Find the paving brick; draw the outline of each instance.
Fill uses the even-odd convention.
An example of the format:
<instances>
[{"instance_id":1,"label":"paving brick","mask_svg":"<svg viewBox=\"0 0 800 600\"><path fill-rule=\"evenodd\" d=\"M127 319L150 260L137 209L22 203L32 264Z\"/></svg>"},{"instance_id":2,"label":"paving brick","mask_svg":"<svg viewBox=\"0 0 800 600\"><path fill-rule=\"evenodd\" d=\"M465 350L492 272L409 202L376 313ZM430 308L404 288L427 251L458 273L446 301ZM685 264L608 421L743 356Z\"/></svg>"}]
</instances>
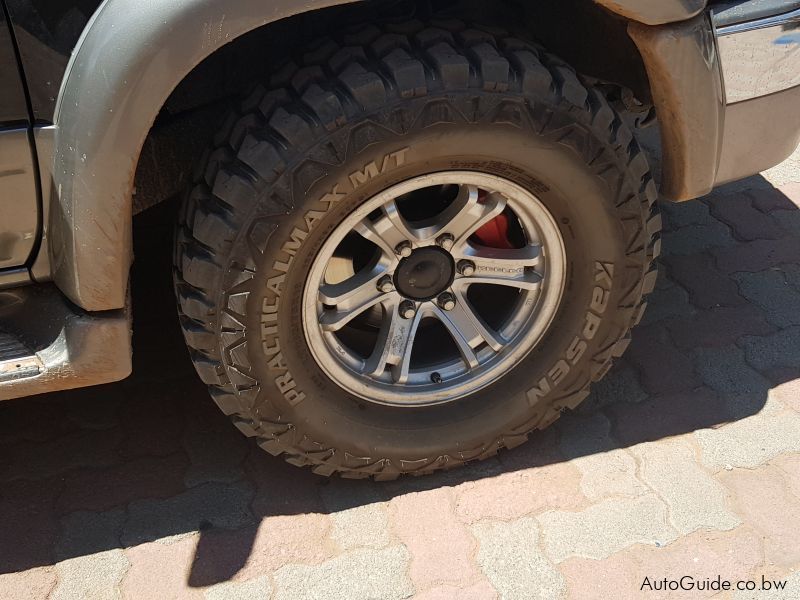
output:
<instances>
[{"instance_id":1,"label":"paving brick","mask_svg":"<svg viewBox=\"0 0 800 600\"><path fill-rule=\"evenodd\" d=\"M316 567L288 565L275 572L273 577L275 588L274 600L294 600L301 598L332 600L350 600L354 598L378 598L388 600L408 598L413 592L413 588L406 574L410 553L402 546L393 546L379 550L356 550L335 558Z\"/></svg>"},{"instance_id":2,"label":"paving brick","mask_svg":"<svg viewBox=\"0 0 800 600\"><path fill-rule=\"evenodd\" d=\"M243 464L247 478L255 487L255 495L251 504L252 511L258 519L271 516L322 512L326 510L319 492L327 481L306 469L299 469L280 458L272 458L259 448L254 448Z\"/></svg>"},{"instance_id":3,"label":"paving brick","mask_svg":"<svg viewBox=\"0 0 800 600\"><path fill-rule=\"evenodd\" d=\"M682 229L694 225L707 225L712 224L716 221L711 217L709 209L707 204L702 202L659 202L658 205L664 217L664 226L666 230Z\"/></svg>"},{"instance_id":4,"label":"paving brick","mask_svg":"<svg viewBox=\"0 0 800 600\"><path fill-rule=\"evenodd\" d=\"M769 463L779 469L783 472L784 478L788 491L794 495L800 501L800 454L787 454L776 457Z\"/></svg>"},{"instance_id":5,"label":"paving brick","mask_svg":"<svg viewBox=\"0 0 800 600\"><path fill-rule=\"evenodd\" d=\"M152 542L126 549L125 555L130 563L130 567L121 585L121 589L125 598L180 599L203 598L203 590L190 586L189 582L197 540L196 536L179 540L168 544Z\"/></svg>"},{"instance_id":6,"label":"paving brick","mask_svg":"<svg viewBox=\"0 0 800 600\"><path fill-rule=\"evenodd\" d=\"M151 499L132 502L128 509L129 516L124 528L122 540L126 547L172 536L184 536L209 526L232 529L254 522L248 506L253 495L252 488L246 483L226 484L206 484L191 489L179 495L166 499L155 500Z\"/></svg>"},{"instance_id":7,"label":"paving brick","mask_svg":"<svg viewBox=\"0 0 800 600\"><path fill-rule=\"evenodd\" d=\"M800 452L800 414L791 411L771 410L761 414L757 414L726 425L714 430L705 429L694 432L702 451L701 458L702 463L709 468L717 471L729 466L753 469L777 456L789 452Z\"/></svg>"},{"instance_id":8,"label":"paving brick","mask_svg":"<svg viewBox=\"0 0 800 600\"><path fill-rule=\"evenodd\" d=\"M594 502L610 496L637 496L647 493L648 489L636 476L637 467L634 458L625 450L618 448L618 443L610 437L610 421L603 415L598 413L585 418L572 418L564 421L562 426L561 447L562 452L581 473L581 490L586 497ZM563 506L553 508L567 509Z\"/></svg>"},{"instance_id":9,"label":"paving brick","mask_svg":"<svg viewBox=\"0 0 800 600\"><path fill-rule=\"evenodd\" d=\"M0 600L39 600L49 597L57 582L57 576L53 567L41 567L15 573L0 573Z\"/></svg>"},{"instance_id":10,"label":"paving brick","mask_svg":"<svg viewBox=\"0 0 800 600\"><path fill-rule=\"evenodd\" d=\"M56 553L60 560L57 564L58 584L51 597L55 599L71 600L75 598L103 599L121 597L118 587L129 566L129 562L120 547L119 537L125 514L119 510L102 513L79 512L69 515L63 519L63 532L56 548Z\"/></svg>"},{"instance_id":11,"label":"paving brick","mask_svg":"<svg viewBox=\"0 0 800 600\"><path fill-rule=\"evenodd\" d=\"M769 392L769 399L776 401L789 409L793 410L797 413L800 413L800 379L791 379L773 387Z\"/></svg>"},{"instance_id":12,"label":"paving brick","mask_svg":"<svg viewBox=\"0 0 800 600\"><path fill-rule=\"evenodd\" d=\"M796 207L790 210L777 210L771 214L771 218L775 221L785 230L791 235L796 236L800 235L800 210Z\"/></svg>"},{"instance_id":13,"label":"paving brick","mask_svg":"<svg viewBox=\"0 0 800 600\"><path fill-rule=\"evenodd\" d=\"M764 397L771 386L770 382L746 363L744 351L734 345L716 348L696 348L693 353L695 367L706 385L720 394L727 395L757 394Z\"/></svg>"},{"instance_id":14,"label":"paving brick","mask_svg":"<svg viewBox=\"0 0 800 600\"><path fill-rule=\"evenodd\" d=\"M71 600L78 598L89 600L104 600L122 597L118 587L129 566L129 562L121 549L115 549L91 555L78 557L66 560L57 564L58 584L49 597L53 600Z\"/></svg>"},{"instance_id":15,"label":"paving brick","mask_svg":"<svg viewBox=\"0 0 800 600\"><path fill-rule=\"evenodd\" d=\"M691 359L675 347L668 338L665 331L652 326L639 328L633 331L633 340L625 358L639 369L643 388L651 394L673 393L692 389L701 385L702 381L694 371Z\"/></svg>"},{"instance_id":16,"label":"paving brick","mask_svg":"<svg viewBox=\"0 0 800 600\"><path fill-rule=\"evenodd\" d=\"M579 407L577 413L592 413L603 407L618 403L637 403L646 399L648 395L641 386L638 373L625 359L618 359L604 378L592 385L590 395Z\"/></svg>"},{"instance_id":17,"label":"paving brick","mask_svg":"<svg viewBox=\"0 0 800 600\"><path fill-rule=\"evenodd\" d=\"M758 272L787 263L800 262L800 238L793 236L788 236L777 240L756 240L751 242L743 243L727 248L718 248L711 250L717 268L724 274L739 272Z\"/></svg>"},{"instance_id":18,"label":"paving brick","mask_svg":"<svg viewBox=\"0 0 800 600\"><path fill-rule=\"evenodd\" d=\"M119 440L117 433L112 430L78 432L43 443L24 442L14 445L6 450L0 460L0 481L10 481L16 479L41 479L51 477L74 468L107 466L120 462L116 450Z\"/></svg>"},{"instance_id":19,"label":"paving brick","mask_svg":"<svg viewBox=\"0 0 800 600\"><path fill-rule=\"evenodd\" d=\"M762 600L771 596L774 598L784 598L787 600L797 600L800 596L800 570L788 570L788 575L786 569L778 569L774 568L768 569L758 569L754 575L751 575L751 580L756 582L759 587L762 585L762 576L769 581L773 585L779 582L785 585L783 595L776 588L772 588L768 591L763 591L759 589L752 591L735 591L731 597L734 600Z\"/></svg>"},{"instance_id":20,"label":"paving brick","mask_svg":"<svg viewBox=\"0 0 800 600\"><path fill-rule=\"evenodd\" d=\"M685 289L680 286L672 284L670 287L658 289L648 298L648 305L641 322L642 326L650 325L672 317L690 318L697 310L689 303L689 296ZM661 273L665 273L665 269L661 269Z\"/></svg>"},{"instance_id":21,"label":"paving brick","mask_svg":"<svg viewBox=\"0 0 800 600\"><path fill-rule=\"evenodd\" d=\"M766 213L778 210L796 210L800 205L800 201L793 202L791 198L792 194L787 187L786 191L772 187L762 189L756 189L748 191L747 194L751 197L754 207Z\"/></svg>"},{"instance_id":22,"label":"paving brick","mask_svg":"<svg viewBox=\"0 0 800 600\"><path fill-rule=\"evenodd\" d=\"M482 523L474 525L472 530L480 545L477 560L483 572L504 600L527 599L537 599L549 600L561 597L564 591L564 581L559 573L541 552L539 527L533 518L524 518L511 523L493 522Z\"/></svg>"},{"instance_id":23,"label":"paving brick","mask_svg":"<svg viewBox=\"0 0 800 600\"><path fill-rule=\"evenodd\" d=\"M268 576L264 575L241 583L231 582L216 585L208 589L205 593L206 600L265 600L271 597L272 589L271 583Z\"/></svg>"},{"instance_id":24,"label":"paving brick","mask_svg":"<svg viewBox=\"0 0 800 600\"><path fill-rule=\"evenodd\" d=\"M712 258L706 254L695 254L687 256L672 256L664 259L671 277L689 292L691 302L697 307L706 309L718 306L735 306L744 304L744 299L739 295L736 282L719 271L714 265Z\"/></svg>"},{"instance_id":25,"label":"paving brick","mask_svg":"<svg viewBox=\"0 0 800 600\"><path fill-rule=\"evenodd\" d=\"M117 385L104 385L68 392L69 398L67 405L67 417L79 427L85 429L109 429L119 424L119 410L122 403L126 400L123 394L120 394Z\"/></svg>"},{"instance_id":26,"label":"paving brick","mask_svg":"<svg viewBox=\"0 0 800 600\"><path fill-rule=\"evenodd\" d=\"M116 549L121 547L120 535L125 517L124 511L118 509L104 512L93 512L83 511L73 513L62 518L62 530L55 547L55 553L58 560L64 560L72 558Z\"/></svg>"},{"instance_id":27,"label":"paving brick","mask_svg":"<svg viewBox=\"0 0 800 600\"><path fill-rule=\"evenodd\" d=\"M184 433L183 444L192 464L186 473L185 482L188 487L210 482L229 483L236 481L242 477L243 471L241 464L248 452L249 448L246 438L221 414L217 407L205 404L192 412Z\"/></svg>"},{"instance_id":28,"label":"paving brick","mask_svg":"<svg viewBox=\"0 0 800 600\"><path fill-rule=\"evenodd\" d=\"M332 522L330 537L343 551L364 547L381 548L388 546L392 541L389 524L388 505L377 487L368 482L339 479L332 481L321 490L322 499L326 509L330 514Z\"/></svg>"},{"instance_id":29,"label":"paving brick","mask_svg":"<svg viewBox=\"0 0 800 600\"><path fill-rule=\"evenodd\" d=\"M666 502L668 509L669 521L679 532L685 535L700 529L729 530L740 524L740 519L730 511L727 505L725 489L697 464L693 448L682 442L672 441L659 441L636 446L631 449L632 453L638 457L641 467L640 476L645 483L658 493L659 497Z\"/></svg>"},{"instance_id":30,"label":"paving brick","mask_svg":"<svg viewBox=\"0 0 800 600\"><path fill-rule=\"evenodd\" d=\"M168 456L183 451L181 442L186 423L187 410L180 402L175 390L170 386L145 386L125 382L127 386L129 401L120 408L123 433L123 439L119 447L120 453L127 458L146 456Z\"/></svg>"},{"instance_id":31,"label":"paving brick","mask_svg":"<svg viewBox=\"0 0 800 600\"><path fill-rule=\"evenodd\" d=\"M212 586L229 580L244 581L272 572L287 564L317 565L334 556L339 549L328 538L331 518L327 515L313 513L300 515L268 517L259 523L232 530L212 528L203 530L197 545L191 577L189 583L194 587Z\"/></svg>"},{"instance_id":32,"label":"paving brick","mask_svg":"<svg viewBox=\"0 0 800 600\"><path fill-rule=\"evenodd\" d=\"M478 581L481 577L472 559L477 544L466 528L455 517L453 492L448 487L429 491L408 494L396 497L391 502L393 531L410 551L411 563L409 572L416 589L423 589L438 584L459 585Z\"/></svg>"},{"instance_id":33,"label":"paving brick","mask_svg":"<svg viewBox=\"0 0 800 600\"><path fill-rule=\"evenodd\" d=\"M734 307L716 307L696 313L691 318L671 319L667 326L676 345L682 348L694 348L700 346L723 346L735 343L743 335L765 335L776 331L776 327L767 322L762 312L756 306L750 305Z\"/></svg>"},{"instance_id":34,"label":"paving brick","mask_svg":"<svg viewBox=\"0 0 800 600\"><path fill-rule=\"evenodd\" d=\"M734 247L737 243L727 226L717 221L713 221L706 225L690 225L679 229L663 232L662 237L662 245L665 257L693 255L703 252L711 248L727 248Z\"/></svg>"},{"instance_id":35,"label":"paving brick","mask_svg":"<svg viewBox=\"0 0 800 600\"><path fill-rule=\"evenodd\" d=\"M553 511L542 514L537 518L540 525L546 553L556 564L572 556L601 559L636 543L665 545L677 538L679 534L667 523L667 506L652 493L635 498L619 498L607 499L592 506L581 512L571 512Z\"/></svg>"},{"instance_id":36,"label":"paving brick","mask_svg":"<svg viewBox=\"0 0 800 600\"><path fill-rule=\"evenodd\" d=\"M744 337L739 341L739 345L744 351L747 362L755 368L762 372L779 367L791 368L800 365L800 326L786 328L771 335L748 336Z\"/></svg>"},{"instance_id":37,"label":"paving brick","mask_svg":"<svg viewBox=\"0 0 800 600\"><path fill-rule=\"evenodd\" d=\"M613 425L614 436L626 447L642 442L659 440L663 438L690 433L698 429L715 427L729 420L729 410L726 402L715 392L704 386L694 390L659 396L637 405L616 405L608 409Z\"/></svg>"},{"instance_id":38,"label":"paving brick","mask_svg":"<svg viewBox=\"0 0 800 600\"><path fill-rule=\"evenodd\" d=\"M65 391L60 393L28 398L20 402L0 402L0 448L26 441L35 442L46 442L79 429L67 417L68 395Z\"/></svg>"},{"instance_id":39,"label":"paving brick","mask_svg":"<svg viewBox=\"0 0 800 600\"><path fill-rule=\"evenodd\" d=\"M583 558L571 558L558 565L568 584L568 597L572 600L595 600L611 598L618 600L639 599L643 597L668 600L710 597L718 593L712 590L656 591L641 587L646 578L650 580L677 579L685 575L697 581L713 579L718 575L725 580L735 581L748 579L750 573L761 561L760 536L751 528L741 527L728 532L698 531L663 547L647 546L633 546L604 560L595 560Z\"/></svg>"},{"instance_id":40,"label":"paving brick","mask_svg":"<svg viewBox=\"0 0 800 600\"><path fill-rule=\"evenodd\" d=\"M800 291L800 264L785 264L774 268L783 273L787 283L796 290Z\"/></svg>"},{"instance_id":41,"label":"paving brick","mask_svg":"<svg viewBox=\"0 0 800 600\"><path fill-rule=\"evenodd\" d=\"M772 270L755 273L741 273L734 275L738 282L742 294L765 312L767 320L778 327L787 327L793 325L800 325L800 292L787 284L781 272Z\"/></svg>"},{"instance_id":42,"label":"paving brick","mask_svg":"<svg viewBox=\"0 0 800 600\"><path fill-rule=\"evenodd\" d=\"M776 239L787 234L775 221L753 206L749 196L743 193L714 198L709 202L712 215L731 227L737 239L748 241L758 239Z\"/></svg>"},{"instance_id":43,"label":"paving brick","mask_svg":"<svg viewBox=\"0 0 800 600\"><path fill-rule=\"evenodd\" d=\"M413 594L414 600L493 600L498 597L497 593L488 581L484 581L467 587L459 587L444 585L431 588L420 593Z\"/></svg>"},{"instance_id":44,"label":"paving brick","mask_svg":"<svg viewBox=\"0 0 800 600\"><path fill-rule=\"evenodd\" d=\"M588 504L580 489L581 475L574 465L564 462L558 462L521 471L515 471L464 483L455 489L457 499L455 508L458 519L465 523L472 523L483 520L511 520L557 508L572 509L582 508ZM503 502L498 502L496 498L503 498Z\"/></svg>"},{"instance_id":45,"label":"paving brick","mask_svg":"<svg viewBox=\"0 0 800 600\"><path fill-rule=\"evenodd\" d=\"M764 556L767 561L781 566L792 567L800 563L800 546L797 542L797 533L800 529L800 504L797 497L791 494L788 488L785 473L775 466L769 465L755 470L746 470L738 469L720 474L719 479L731 492L733 505L744 521L758 530L763 535Z\"/></svg>"},{"instance_id":46,"label":"paving brick","mask_svg":"<svg viewBox=\"0 0 800 600\"><path fill-rule=\"evenodd\" d=\"M65 480L63 491L58 500L58 509L62 514L78 510L103 511L118 506L123 506L135 500L151 498L167 498L180 494L185 490L183 477L188 465L188 460L184 455L178 454L167 458L147 457L102 469L86 469L78 470Z\"/></svg>"}]
</instances>

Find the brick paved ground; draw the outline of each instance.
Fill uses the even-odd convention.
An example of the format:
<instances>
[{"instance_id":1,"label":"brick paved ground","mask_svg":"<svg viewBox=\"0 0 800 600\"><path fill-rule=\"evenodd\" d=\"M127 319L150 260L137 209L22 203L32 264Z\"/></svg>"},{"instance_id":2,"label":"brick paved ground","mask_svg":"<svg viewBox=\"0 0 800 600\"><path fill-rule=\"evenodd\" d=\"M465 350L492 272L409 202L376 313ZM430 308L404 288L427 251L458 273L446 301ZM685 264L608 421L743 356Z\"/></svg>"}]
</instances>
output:
<instances>
[{"instance_id":1,"label":"brick paved ground","mask_svg":"<svg viewBox=\"0 0 800 600\"><path fill-rule=\"evenodd\" d=\"M637 598L643 578L692 576L731 579L789 579L787 593L723 595L719 598L800 598L800 241L800 169L798 155L767 175L728 187L701 202L665 207L664 270L649 311L628 352L582 408L530 443L497 458L450 474L383 484L324 480L256 450L218 413L194 375L174 323L167 262L169 229L157 224L169 215L154 213L139 223L134 377L119 384L0 405L0 599L51 598L376 598L464 599L513 598Z\"/></svg>"}]
</instances>

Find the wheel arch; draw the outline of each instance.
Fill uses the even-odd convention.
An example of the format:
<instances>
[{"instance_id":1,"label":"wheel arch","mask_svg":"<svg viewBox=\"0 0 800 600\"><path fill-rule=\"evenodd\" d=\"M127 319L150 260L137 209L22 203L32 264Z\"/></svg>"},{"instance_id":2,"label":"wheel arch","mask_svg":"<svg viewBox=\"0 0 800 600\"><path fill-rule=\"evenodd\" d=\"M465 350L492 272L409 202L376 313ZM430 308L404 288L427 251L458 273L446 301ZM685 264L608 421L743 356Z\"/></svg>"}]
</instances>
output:
<instances>
[{"instance_id":1,"label":"wheel arch","mask_svg":"<svg viewBox=\"0 0 800 600\"><path fill-rule=\"evenodd\" d=\"M226 0L222 9L218 0L176 0L160 3L144 3L133 0L106 0L90 20L71 58L56 107L50 221L51 254L52 276L57 285L74 303L87 310L119 309L125 307L128 273L132 258L131 240L132 198L136 169L143 144L164 103L183 78L207 56L247 32L297 13L346 3L354 0L274 0L266 4L258 0Z\"/></svg>"},{"instance_id":2,"label":"wheel arch","mask_svg":"<svg viewBox=\"0 0 800 600\"><path fill-rule=\"evenodd\" d=\"M69 63L56 106L53 148L51 194L49 201L48 232L51 273L56 284L76 304L87 311L124 308L132 253L132 230L133 198L143 149L162 110L179 85L208 57L250 32L297 15L357 2L365 5L365 0L275 0L266 4L258 0L227 0L222 6L218 0L177 0L157 4L125 0L105 0L87 25ZM620 19L617 6L609 6L608 20L616 20L623 28L629 16ZM599 11L591 0L572 0L568 5ZM503 4L525 6L517 0L507 0ZM455 0L466 5L474 4L467 0Z\"/></svg>"}]
</instances>

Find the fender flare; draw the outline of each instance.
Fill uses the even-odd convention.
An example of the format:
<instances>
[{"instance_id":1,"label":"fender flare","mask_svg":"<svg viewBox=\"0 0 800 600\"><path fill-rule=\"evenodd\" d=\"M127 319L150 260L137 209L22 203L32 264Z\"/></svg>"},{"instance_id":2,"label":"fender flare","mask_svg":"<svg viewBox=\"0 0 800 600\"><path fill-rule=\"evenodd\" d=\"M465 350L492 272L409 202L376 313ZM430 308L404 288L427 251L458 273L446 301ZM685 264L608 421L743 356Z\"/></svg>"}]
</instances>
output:
<instances>
[{"instance_id":1,"label":"fender flare","mask_svg":"<svg viewBox=\"0 0 800 600\"><path fill-rule=\"evenodd\" d=\"M157 115L173 90L200 62L226 44L256 28L302 12L348 3L355 0L175 0L164 2L142 2L138 0L105 0L87 25L70 60L56 106L49 222L50 257L53 280L67 297L83 309L93 311L125 308L129 270L132 260L132 198L134 178L141 149Z\"/></svg>"}]
</instances>

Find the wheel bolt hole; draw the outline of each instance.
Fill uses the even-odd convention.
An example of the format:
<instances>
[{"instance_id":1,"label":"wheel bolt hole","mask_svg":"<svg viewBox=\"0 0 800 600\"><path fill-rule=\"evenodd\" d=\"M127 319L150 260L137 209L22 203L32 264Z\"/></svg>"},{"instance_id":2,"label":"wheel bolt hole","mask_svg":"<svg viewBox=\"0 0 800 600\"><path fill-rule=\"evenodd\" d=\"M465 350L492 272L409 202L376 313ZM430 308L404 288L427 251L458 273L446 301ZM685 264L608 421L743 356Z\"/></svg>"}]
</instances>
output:
<instances>
[{"instance_id":1,"label":"wheel bolt hole","mask_svg":"<svg viewBox=\"0 0 800 600\"><path fill-rule=\"evenodd\" d=\"M442 378L439 372L433 372L431 375L431 381L435 384L439 384L442 382Z\"/></svg>"}]
</instances>

